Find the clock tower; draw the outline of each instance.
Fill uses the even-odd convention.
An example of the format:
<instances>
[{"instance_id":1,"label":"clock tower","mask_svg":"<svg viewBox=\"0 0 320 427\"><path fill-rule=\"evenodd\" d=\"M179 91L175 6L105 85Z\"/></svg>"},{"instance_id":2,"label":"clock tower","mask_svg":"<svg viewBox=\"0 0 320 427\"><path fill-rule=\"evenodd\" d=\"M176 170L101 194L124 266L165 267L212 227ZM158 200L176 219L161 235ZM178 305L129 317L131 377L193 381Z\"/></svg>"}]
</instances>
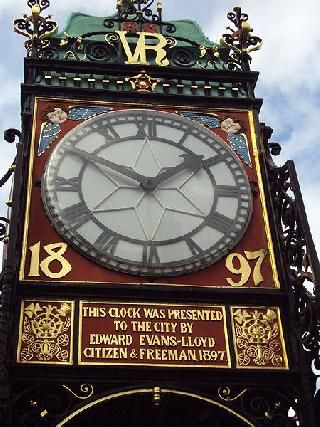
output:
<instances>
[{"instance_id":1,"label":"clock tower","mask_svg":"<svg viewBox=\"0 0 320 427\"><path fill-rule=\"evenodd\" d=\"M19 137L14 179L12 208L3 231L6 248L2 279L2 323L0 395L3 426L93 426L112 425L148 426L152 424L198 426L218 425L239 426L295 425L316 426L316 407L313 395L318 366L318 289L319 267L292 161L276 168L271 156L280 153L280 145L268 142L273 130L258 121L262 101L253 95L259 73L250 70L251 51L261 48L262 40L254 35L246 14L237 6L227 16L233 25L217 44L210 42L196 22L188 20L168 21L162 17L162 2L139 0L117 0L115 15L101 18L79 13L72 14L63 33L52 19L43 15L50 1L30 0L31 13L15 21L15 31L26 37L25 81L22 86L22 132L10 129L5 136L9 142ZM306 291L304 281L314 282L314 295Z\"/></svg>"}]
</instances>

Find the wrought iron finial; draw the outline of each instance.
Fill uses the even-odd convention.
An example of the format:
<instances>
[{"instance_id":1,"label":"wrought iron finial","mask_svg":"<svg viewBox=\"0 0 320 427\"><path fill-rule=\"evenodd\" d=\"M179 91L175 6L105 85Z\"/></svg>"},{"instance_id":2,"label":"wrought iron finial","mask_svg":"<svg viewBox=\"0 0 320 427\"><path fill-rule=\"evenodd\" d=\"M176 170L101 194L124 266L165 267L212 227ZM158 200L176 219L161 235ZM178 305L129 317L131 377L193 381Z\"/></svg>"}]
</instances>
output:
<instances>
[{"instance_id":1,"label":"wrought iron finial","mask_svg":"<svg viewBox=\"0 0 320 427\"><path fill-rule=\"evenodd\" d=\"M164 29L168 33L173 33L177 30L173 24L164 22L162 20L162 12L163 8L161 0L135 0L116 0L116 5L118 12L117 18L107 18L104 22L105 27L109 29L113 28L117 26L119 30L123 30L131 32L143 31L150 32L157 32L162 33Z\"/></svg>"},{"instance_id":2,"label":"wrought iron finial","mask_svg":"<svg viewBox=\"0 0 320 427\"><path fill-rule=\"evenodd\" d=\"M154 4L155 0L117 0L117 8L121 10L122 13L126 13L131 15L141 12L139 13L144 13L149 9L151 10L153 4ZM149 13L151 12L146 12Z\"/></svg>"},{"instance_id":3,"label":"wrought iron finial","mask_svg":"<svg viewBox=\"0 0 320 427\"><path fill-rule=\"evenodd\" d=\"M262 40L260 37L254 36L250 33L254 30L250 26L248 19L248 15L246 13L242 13L241 7L234 7L232 12L228 13L227 17L234 25L237 29L232 29L231 27L227 27L230 33L223 34L220 41L223 46L229 48L230 52L228 60L228 69L239 69L248 70L251 59L250 52L261 48L262 44Z\"/></svg>"},{"instance_id":4,"label":"wrought iron finial","mask_svg":"<svg viewBox=\"0 0 320 427\"><path fill-rule=\"evenodd\" d=\"M16 19L14 22L14 31L27 38L25 45L28 55L32 57L41 57L42 50L50 45L49 37L55 34L58 30L58 24L52 20L50 15L42 18L41 13L50 6L50 0L28 0L27 4L31 9L31 15L24 14L22 18Z\"/></svg>"}]
</instances>

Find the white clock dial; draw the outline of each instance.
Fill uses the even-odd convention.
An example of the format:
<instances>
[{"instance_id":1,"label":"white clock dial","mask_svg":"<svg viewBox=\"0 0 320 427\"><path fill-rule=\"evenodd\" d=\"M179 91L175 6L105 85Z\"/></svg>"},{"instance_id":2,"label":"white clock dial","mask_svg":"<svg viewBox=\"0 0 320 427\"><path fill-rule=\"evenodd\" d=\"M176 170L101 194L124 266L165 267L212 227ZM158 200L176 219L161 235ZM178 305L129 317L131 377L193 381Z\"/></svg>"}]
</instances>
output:
<instances>
[{"instance_id":1,"label":"white clock dial","mask_svg":"<svg viewBox=\"0 0 320 427\"><path fill-rule=\"evenodd\" d=\"M48 161L42 184L42 197L48 216L58 232L76 249L97 262L107 267L129 273L148 276L177 275L203 268L221 258L239 241L245 231L251 215L251 192L245 171L239 159L227 144L205 128L175 114L148 110L122 110L101 115L85 122L64 137L54 150Z\"/></svg>"}]
</instances>

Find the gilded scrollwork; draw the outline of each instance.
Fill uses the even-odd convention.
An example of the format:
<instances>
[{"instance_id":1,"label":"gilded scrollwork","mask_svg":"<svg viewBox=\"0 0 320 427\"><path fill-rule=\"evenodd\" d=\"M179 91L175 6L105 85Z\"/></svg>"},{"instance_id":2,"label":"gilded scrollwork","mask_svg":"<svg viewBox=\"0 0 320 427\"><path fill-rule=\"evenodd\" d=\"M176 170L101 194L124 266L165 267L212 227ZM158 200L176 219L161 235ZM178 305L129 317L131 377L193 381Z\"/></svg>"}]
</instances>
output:
<instances>
[{"instance_id":1,"label":"gilded scrollwork","mask_svg":"<svg viewBox=\"0 0 320 427\"><path fill-rule=\"evenodd\" d=\"M247 392L247 389L238 390L236 391L231 388L227 386L222 386L218 388L218 395L220 399L226 402L232 402L237 400Z\"/></svg>"},{"instance_id":2,"label":"gilded scrollwork","mask_svg":"<svg viewBox=\"0 0 320 427\"><path fill-rule=\"evenodd\" d=\"M31 9L31 15L24 14L22 18L14 20L14 31L27 38L25 45L28 55L34 57L41 57L44 49L48 48L50 46L50 42L49 38L58 32L58 24L52 20L50 15L46 17L40 16L43 10L49 7L51 1L47 0L30 0L26 3Z\"/></svg>"},{"instance_id":3,"label":"gilded scrollwork","mask_svg":"<svg viewBox=\"0 0 320 427\"><path fill-rule=\"evenodd\" d=\"M227 62L228 68L232 70L241 69L249 69L249 64L251 60L250 52L260 49L263 43L261 38L251 34L253 30L248 21L248 15L242 12L241 7L234 7L232 12L229 13L227 17L232 22L236 29L232 29L231 27L227 27L227 30L231 32L223 34L220 40L221 45L228 49L229 49L229 56Z\"/></svg>"},{"instance_id":4,"label":"gilded scrollwork","mask_svg":"<svg viewBox=\"0 0 320 427\"><path fill-rule=\"evenodd\" d=\"M232 312L235 347L237 355L237 363L239 367L280 368L287 368L287 363L281 328L280 320L277 308L247 308L233 307Z\"/></svg>"},{"instance_id":5,"label":"gilded scrollwork","mask_svg":"<svg viewBox=\"0 0 320 427\"><path fill-rule=\"evenodd\" d=\"M61 386L78 399L81 400L85 400L91 397L94 393L94 388L92 384L81 384L80 386L80 390L76 392L70 387L72 386L68 387L67 385L63 385Z\"/></svg>"},{"instance_id":6,"label":"gilded scrollwork","mask_svg":"<svg viewBox=\"0 0 320 427\"><path fill-rule=\"evenodd\" d=\"M18 354L18 362L23 363L34 363L38 362L55 363L70 363L71 359L71 352L73 305L71 302L41 302L27 301L22 304L20 338Z\"/></svg>"},{"instance_id":7,"label":"gilded scrollwork","mask_svg":"<svg viewBox=\"0 0 320 427\"><path fill-rule=\"evenodd\" d=\"M229 27L230 34L223 34L219 44L211 43L204 45L183 35L179 36L174 22L165 22L162 18L162 4L159 0L156 5L156 11L152 9L156 0L117 0L117 15L106 18L100 30L71 36L65 33L63 37L54 35L58 32L58 24L48 16L44 17L40 14L50 5L50 0L29 0L27 3L32 12L14 21L14 31L27 38L25 45L28 56L45 59L62 59L106 63L138 63L143 66L153 63L153 55L148 52L148 59L144 62L145 50L153 50L156 46L154 38L159 40L158 50L162 50L165 56L162 60L156 61L156 65L187 68L230 70L249 70L250 54L254 50L260 49L262 41L259 37L253 36L247 15L241 12L241 8L237 7L227 16L236 27L235 31ZM126 58L130 48L125 37L127 33L131 36L137 37L135 54L130 52L128 62ZM132 61L131 55L135 61L138 53L142 56L138 62Z\"/></svg>"}]
</instances>

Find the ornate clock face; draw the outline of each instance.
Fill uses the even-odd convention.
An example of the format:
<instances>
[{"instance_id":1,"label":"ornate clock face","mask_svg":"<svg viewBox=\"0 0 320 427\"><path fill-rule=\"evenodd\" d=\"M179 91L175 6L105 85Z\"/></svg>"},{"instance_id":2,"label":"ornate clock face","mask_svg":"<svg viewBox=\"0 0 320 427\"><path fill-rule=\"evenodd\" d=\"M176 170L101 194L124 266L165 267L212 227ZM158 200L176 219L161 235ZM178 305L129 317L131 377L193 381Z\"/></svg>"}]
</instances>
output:
<instances>
[{"instance_id":1,"label":"ornate clock face","mask_svg":"<svg viewBox=\"0 0 320 427\"><path fill-rule=\"evenodd\" d=\"M77 250L98 263L109 268L132 274L152 276L178 275L201 269L215 262L227 253L242 237L250 220L252 204L250 187L242 163L227 144L207 129L175 114L146 110L122 110L98 116L81 124L63 138L53 151L48 161L42 183L42 197L47 214L59 234Z\"/></svg>"}]
</instances>

